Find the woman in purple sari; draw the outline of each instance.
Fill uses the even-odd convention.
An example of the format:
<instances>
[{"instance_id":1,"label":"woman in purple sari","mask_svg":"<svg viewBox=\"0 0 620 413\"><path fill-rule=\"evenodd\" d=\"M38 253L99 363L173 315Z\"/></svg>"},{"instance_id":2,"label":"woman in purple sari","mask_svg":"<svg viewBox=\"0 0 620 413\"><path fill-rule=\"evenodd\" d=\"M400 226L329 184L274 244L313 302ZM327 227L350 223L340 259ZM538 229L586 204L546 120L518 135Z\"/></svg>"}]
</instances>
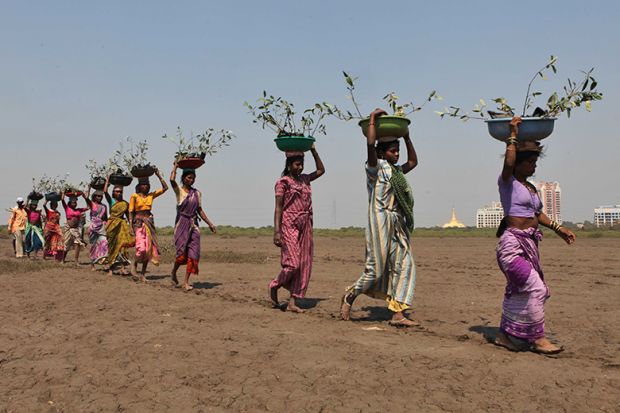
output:
<instances>
[{"instance_id":1,"label":"woman in purple sari","mask_svg":"<svg viewBox=\"0 0 620 413\"><path fill-rule=\"evenodd\" d=\"M507 279L500 328L494 343L513 351L519 350L510 337L528 341L531 351L546 354L553 354L561 352L563 348L554 344L545 337L544 326L544 303L550 295L540 264L538 244L542 239L542 233L538 228L539 224L549 228L571 245L575 240L575 235L570 231L549 218L542 211L542 203L534 186L526 180L533 175L542 148L539 142L531 141L517 141L518 126L521 122L521 118L515 116L510 123L511 137L506 141L507 145L502 173L498 180L500 197L504 212L504 217L498 230L499 243L496 249L498 265Z\"/></svg>"},{"instance_id":2,"label":"woman in purple sari","mask_svg":"<svg viewBox=\"0 0 620 413\"><path fill-rule=\"evenodd\" d=\"M177 212L174 231L174 242L176 250L176 259L171 274L172 280L175 285L178 285L177 270L182 265L187 265L186 273L183 285L184 290L188 291L193 288L189 283L190 276L199 274L198 266L200 258L200 230L198 224L199 218L203 220L208 226L212 233L216 233L216 227L209 219L203 210L201 204L201 192L192 187L196 178L195 169L183 169L181 188L176 181L176 176L178 165L175 160L170 178L170 182L177 199Z\"/></svg>"},{"instance_id":3,"label":"woman in purple sari","mask_svg":"<svg viewBox=\"0 0 620 413\"><path fill-rule=\"evenodd\" d=\"M86 201L90 210L90 217L89 234L91 270L96 271L95 264L103 264L107 261L108 253L108 243L106 233L106 225L108 217L107 208L103 203L103 192L98 190L93 193L91 200L86 194ZM104 270L110 271L109 267Z\"/></svg>"}]
</instances>

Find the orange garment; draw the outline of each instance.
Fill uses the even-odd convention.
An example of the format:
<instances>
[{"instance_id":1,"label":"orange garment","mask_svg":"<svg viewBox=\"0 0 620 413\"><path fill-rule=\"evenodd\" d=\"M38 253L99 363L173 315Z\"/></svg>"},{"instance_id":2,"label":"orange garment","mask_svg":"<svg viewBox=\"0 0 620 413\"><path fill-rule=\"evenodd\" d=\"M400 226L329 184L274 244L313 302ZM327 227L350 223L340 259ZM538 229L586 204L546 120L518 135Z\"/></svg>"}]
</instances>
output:
<instances>
[{"instance_id":1,"label":"orange garment","mask_svg":"<svg viewBox=\"0 0 620 413\"><path fill-rule=\"evenodd\" d=\"M145 196L141 194L135 193L131 195L129 203L129 212L150 211L152 208L153 200L164 193L164 189L159 189L158 191L152 192Z\"/></svg>"},{"instance_id":2,"label":"orange garment","mask_svg":"<svg viewBox=\"0 0 620 413\"><path fill-rule=\"evenodd\" d=\"M186 273L190 275L192 274L196 274L196 276L199 272L198 264L199 266L199 260L194 260L196 259L189 258L184 254L176 258L175 263L178 265L187 265L186 269Z\"/></svg>"},{"instance_id":3,"label":"orange garment","mask_svg":"<svg viewBox=\"0 0 620 413\"><path fill-rule=\"evenodd\" d=\"M13 233L19 230L24 231L26 227L27 219L27 213L25 208L15 207L11 209L11 214L9 219L8 224L9 233Z\"/></svg>"}]
</instances>

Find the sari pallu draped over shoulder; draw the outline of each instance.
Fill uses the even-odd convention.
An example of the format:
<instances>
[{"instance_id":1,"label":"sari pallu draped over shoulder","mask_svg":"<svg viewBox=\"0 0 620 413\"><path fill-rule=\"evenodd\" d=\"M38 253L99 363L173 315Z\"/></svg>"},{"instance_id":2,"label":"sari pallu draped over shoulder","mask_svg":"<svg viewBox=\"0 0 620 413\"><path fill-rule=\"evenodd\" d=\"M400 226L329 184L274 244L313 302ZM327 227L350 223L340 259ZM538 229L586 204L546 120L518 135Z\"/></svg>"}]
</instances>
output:
<instances>
[{"instance_id":1,"label":"sari pallu draped over shoulder","mask_svg":"<svg viewBox=\"0 0 620 413\"><path fill-rule=\"evenodd\" d=\"M108 246L108 261L111 265L117 263L128 263L127 252L127 248L135 246L135 237L131 235L129 224L125 217L129 204L125 200L114 202L110 209L110 214L106 226L106 231Z\"/></svg>"},{"instance_id":2,"label":"sari pallu draped over shoulder","mask_svg":"<svg viewBox=\"0 0 620 413\"><path fill-rule=\"evenodd\" d=\"M185 198L177 207L177 212L174 231L174 241L176 252L176 263L180 265L187 265L187 274L198 274L198 263L200 259L200 232L198 224L198 214L200 206L200 200L198 191L192 187Z\"/></svg>"},{"instance_id":3,"label":"sari pallu draped over shoulder","mask_svg":"<svg viewBox=\"0 0 620 413\"><path fill-rule=\"evenodd\" d=\"M91 222L89 228L89 242L91 246L90 251L90 258L92 264L102 263L108 258L108 243L106 235L105 224L104 218L107 210L104 204L93 204L90 213Z\"/></svg>"}]
</instances>

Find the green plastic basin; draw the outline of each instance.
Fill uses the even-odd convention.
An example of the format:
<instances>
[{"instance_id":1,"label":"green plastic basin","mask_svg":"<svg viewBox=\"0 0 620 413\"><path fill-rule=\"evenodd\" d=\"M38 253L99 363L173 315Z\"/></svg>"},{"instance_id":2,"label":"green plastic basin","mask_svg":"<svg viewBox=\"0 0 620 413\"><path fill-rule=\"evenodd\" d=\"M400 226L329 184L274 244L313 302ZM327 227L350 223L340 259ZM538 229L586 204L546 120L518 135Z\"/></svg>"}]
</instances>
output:
<instances>
[{"instance_id":1,"label":"green plastic basin","mask_svg":"<svg viewBox=\"0 0 620 413\"><path fill-rule=\"evenodd\" d=\"M375 118L375 125L377 136L378 138L385 137L402 137L406 135L408 127L411 121L406 118L398 116L388 116L386 115ZM364 136L367 136L370 119L369 117L358 122L358 124L362 129Z\"/></svg>"},{"instance_id":2,"label":"green plastic basin","mask_svg":"<svg viewBox=\"0 0 620 413\"><path fill-rule=\"evenodd\" d=\"M273 140L281 151L306 151L310 150L316 139L312 137L300 136L280 136Z\"/></svg>"}]
</instances>

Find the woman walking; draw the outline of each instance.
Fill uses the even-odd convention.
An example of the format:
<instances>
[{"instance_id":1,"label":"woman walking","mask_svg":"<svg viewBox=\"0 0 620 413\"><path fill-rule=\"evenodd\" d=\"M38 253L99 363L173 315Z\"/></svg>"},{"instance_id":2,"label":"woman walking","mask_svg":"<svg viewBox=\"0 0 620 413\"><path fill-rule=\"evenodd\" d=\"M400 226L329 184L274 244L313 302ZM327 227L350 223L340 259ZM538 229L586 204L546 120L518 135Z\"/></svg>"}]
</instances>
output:
<instances>
[{"instance_id":1,"label":"woman walking","mask_svg":"<svg viewBox=\"0 0 620 413\"><path fill-rule=\"evenodd\" d=\"M366 259L364 271L358 280L346 290L341 303L341 318L349 321L352 304L358 295L365 294L373 298L386 299L389 309L393 314L390 324L399 327L410 327L419 325L405 315L405 311L411 307L413 299L416 274L414 260L412 256L410 234L413 229L413 197L411 189L404 175L416 167L419 161L408 132L403 138L407 149L407 162L400 166L396 165L399 158L399 143L397 138L377 143L375 121L386 112L377 108L370 116L367 140L367 163L366 168L368 197L369 195L368 222L366 233Z\"/></svg>"},{"instance_id":2,"label":"woman walking","mask_svg":"<svg viewBox=\"0 0 620 413\"><path fill-rule=\"evenodd\" d=\"M141 178L136 188L136 193L132 194L129 203L129 213L136 239L136 253L133 268L134 275L137 275L137 268L138 262L142 264L140 276L140 281L147 282L145 275L149 260L155 265L159 265L159 250L152 211L153 200L167 191L168 187L166 183L163 179L159 170L157 170L155 175L159 178L162 188L154 192L150 192L150 184L148 178Z\"/></svg>"},{"instance_id":3,"label":"woman walking","mask_svg":"<svg viewBox=\"0 0 620 413\"><path fill-rule=\"evenodd\" d=\"M90 208L77 208L77 196L70 196L68 204L65 200L65 193L61 191L62 203L66 217L66 222L63 235L65 252L63 259L63 265L66 261L66 258L71 248L75 248L75 265L79 267L79 256L82 247L87 247L83 240L80 225L82 219L82 215ZM82 196L85 200L87 199L83 193Z\"/></svg>"},{"instance_id":4,"label":"woman walking","mask_svg":"<svg viewBox=\"0 0 620 413\"><path fill-rule=\"evenodd\" d=\"M287 309L294 312L301 313L305 311L298 306L297 300L305 297L311 275L313 254L313 220L311 183L325 173L325 168L314 146L310 150L315 162L316 170L309 174L303 174L304 164L304 152L287 152L285 167L280 179L275 184L274 244L281 248L281 270L277 277L270 282L269 287L271 303L274 308L281 308L277 295L278 289L282 287L290 292L290 298L288 302Z\"/></svg>"},{"instance_id":5,"label":"woman walking","mask_svg":"<svg viewBox=\"0 0 620 413\"><path fill-rule=\"evenodd\" d=\"M132 230L130 224L128 209L129 209L129 203L123 199L123 186L115 185L112 191L112 196L108 195L108 190L110 177L108 176L104 187L103 192L110 207L110 213L105 228L108 246L108 255L107 259L109 267L109 275L112 275L114 267L121 266L121 275L129 275L125 266L130 264L128 248L135 246L135 238Z\"/></svg>"},{"instance_id":6,"label":"woman walking","mask_svg":"<svg viewBox=\"0 0 620 413\"><path fill-rule=\"evenodd\" d=\"M25 230L24 249L30 259L32 253L34 253L34 259L38 258L39 251L43 250L45 241L44 238L43 231L42 210L37 209L38 203L36 200L31 199L27 208L25 209L27 214L27 221Z\"/></svg>"},{"instance_id":7,"label":"woman walking","mask_svg":"<svg viewBox=\"0 0 620 413\"><path fill-rule=\"evenodd\" d=\"M195 169L183 169L180 188L176 181L178 165L175 160L170 178L170 182L177 201L177 212L174 230L174 242L176 250L176 259L171 274L173 283L178 286L177 270L182 265L186 265L186 273L182 287L186 292L194 288L189 283L190 275L197 275L199 271L198 265L200 258L200 230L198 224L198 218L202 219L213 233L217 233L215 225L211 222L202 208L202 193L193 187L196 177Z\"/></svg>"},{"instance_id":8,"label":"woman walking","mask_svg":"<svg viewBox=\"0 0 620 413\"><path fill-rule=\"evenodd\" d=\"M502 173L498 180L500 197L505 216L501 223L497 233L499 241L496 251L498 263L507 280L503 303L503 309L499 332L494 343L513 351L518 351L517 346L511 341L510 336L529 342L531 351L546 354L560 353L564 349L552 343L545 337L544 326L544 303L550 295L540 263L538 244L542 239L542 233L538 228L539 224L552 229L568 244L575 242L575 235L570 231L549 218L542 211L542 203L534 186L526 180L535 173L537 161L542 149L539 142L517 142L518 127L522 118L516 117L510 122L511 136L507 141Z\"/></svg>"},{"instance_id":9,"label":"woman walking","mask_svg":"<svg viewBox=\"0 0 620 413\"><path fill-rule=\"evenodd\" d=\"M90 245L90 250L91 270L96 271L95 264L105 264L108 256L108 243L105 228L107 220L107 207L102 203L103 199L103 192L98 190L94 192L90 200L88 192L85 198L90 210L89 241Z\"/></svg>"},{"instance_id":10,"label":"woman walking","mask_svg":"<svg viewBox=\"0 0 620 413\"><path fill-rule=\"evenodd\" d=\"M45 212L46 220L44 230L43 232L45 241L44 254L44 258L52 257L57 261L63 261L65 250L63 239L62 229L60 225L60 214L57 210L58 206L58 201L51 201L49 209L47 206L48 201L46 200L43 206Z\"/></svg>"}]
</instances>

